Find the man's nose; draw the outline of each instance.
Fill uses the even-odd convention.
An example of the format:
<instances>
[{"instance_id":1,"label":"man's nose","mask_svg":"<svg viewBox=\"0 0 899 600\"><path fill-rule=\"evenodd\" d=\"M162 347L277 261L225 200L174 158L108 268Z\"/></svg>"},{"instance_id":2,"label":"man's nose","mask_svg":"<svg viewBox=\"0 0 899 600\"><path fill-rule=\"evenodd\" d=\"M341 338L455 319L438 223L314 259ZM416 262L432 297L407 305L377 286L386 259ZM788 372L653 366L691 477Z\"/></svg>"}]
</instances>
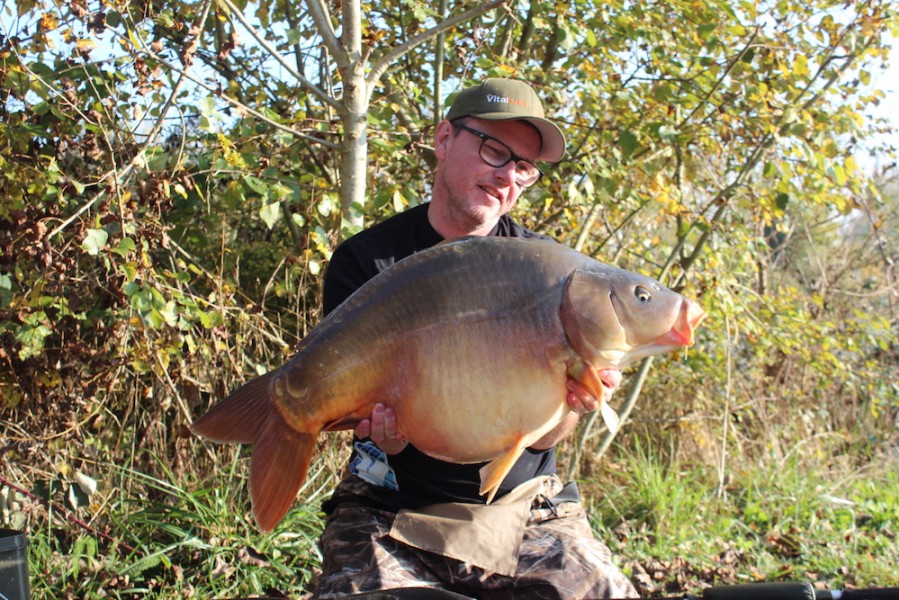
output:
<instances>
[{"instance_id":1,"label":"man's nose","mask_svg":"<svg viewBox=\"0 0 899 600\"><path fill-rule=\"evenodd\" d=\"M494 167L494 173L497 178L502 181L506 186L516 181L515 173L516 171L516 164L514 161L510 161L500 167Z\"/></svg>"}]
</instances>

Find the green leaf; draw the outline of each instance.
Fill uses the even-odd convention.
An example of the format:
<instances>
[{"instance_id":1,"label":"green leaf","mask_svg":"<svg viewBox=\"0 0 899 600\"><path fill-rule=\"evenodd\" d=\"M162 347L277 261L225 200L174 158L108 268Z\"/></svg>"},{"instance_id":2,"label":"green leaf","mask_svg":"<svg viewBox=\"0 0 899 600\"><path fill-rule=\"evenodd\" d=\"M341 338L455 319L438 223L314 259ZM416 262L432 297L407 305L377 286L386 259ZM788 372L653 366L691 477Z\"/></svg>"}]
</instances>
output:
<instances>
[{"instance_id":1,"label":"green leaf","mask_svg":"<svg viewBox=\"0 0 899 600\"><path fill-rule=\"evenodd\" d=\"M661 83L654 89L653 94L654 98L660 102L665 102L675 97L674 92L672 86L667 83Z\"/></svg>"},{"instance_id":2,"label":"green leaf","mask_svg":"<svg viewBox=\"0 0 899 600\"><path fill-rule=\"evenodd\" d=\"M717 27L717 23L715 22L708 23L702 24L697 27L697 34L702 41L707 41L710 35L714 32Z\"/></svg>"},{"instance_id":3,"label":"green leaf","mask_svg":"<svg viewBox=\"0 0 899 600\"><path fill-rule=\"evenodd\" d=\"M122 271L125 276L127 283L124 285L134 285L129 282L133 282L137 275L137 265L134 261L130 261L123 264L119 265L120 270Z\"/></svg>"},{"instance_id":4,"label":"green leaf","mask_svg":"<svg viewBox=\"0 0 899 600\"><path fill-rule=\"evenodd\" d=\"M658 134L661 139L665 141L670 141L676 137L678 132L675 128L665 125L661 125L658 130Z\"/></svg>"},{"instance_id":5,"label":"green leaf","mask_svg":"<svg viewBox=\"0 0 899 600\"><path fill-rule=\"evenodd\" d=\"M829 166L827 170L829 175L834 179L837 184L841 186L846 184L847 180L847 176L845 171L841 165L833 163Z\"/></svg>"},{"instance_id":6,"label":"green leaf","mask_svg":"<svg viewBox=\"0 0 899 600\"><path fill-rule=\"evenodd\" d=\"M15 336L20 345L18 353L20 358L23 360L40 355L43 350L45 339L52 334L52 330L46 325L47 317L43 311L31 314L27 317L24 324L17 329Z\"/></svg>"},{"instance_id":7,"label":"green leaf","mask_svg":"<svg viewBox=\"0 0 899 600\"><path fill-rule=\"evenodd\" d=\"M392 197L392 203L394 211L401 212L405 207L406 203L401 191L397 189L393 192Z\"/></svg>"},{"instance_id":8,"label":"green leaf","mask_svg":"<svg viewBox=\"0 0 899 600\"><path fill-rule=\"evenodd\" d=\"M142 316L145 323L152 329L160 329L166 322L165 317L155 308L148 311Z\"/></svg>"},{"instance_id":9,"label":"green leaf","mask_svg":"<svg viewBox=\"0 0 899 600\"><path fill-rule=\"evenodd\" d=\"M624 152L625 157L628 157L636 151L639 145L637 138L631 131L626 129L621 131L619 136L618 143Z\"/></svg>"},{"instance_id":10,"label":"green leaf","mask_svg":"<svg viewBox=\"0 0 899 600\"><path fill-rule=\"evenodd\" d=\"M166 323L171 327L177 326L179 317L177 307L174 301L169 300L162 308L159 312L164 318Z\"/></svg>"},{"instance_id":11,"label":"green leaf","mask_svg":"<svg viewBox=\"0 0 899 600\"><path fill-rule=\"evenodd\" d=\"M268 228L272 229L277 222L280 216L280 202L275 202L265 204L260 208L259 215Z\"/></svg>"},{"instance_id":12,"label":"green leaf","mask_svg":"<svg viewBox=\"0 0 899 600\"><path fill-rule=\"evenodd\" d=\"M123 286L123 291L127 296L131 297L140 292L141 288L140 284L136 282L130 281Z\"/></svg>"},{"instance_id":13,"label":"green leaf","mask_svg":"<svg viewBox=\"0 0 899 600\"><path fill-rule=\"evenodd\" d=\"M234 210L237 210L244 205L246 201L246 197L244 193L243 188L237 181L229 181L226 186L223 196L227 208Z\"/></svg>"},{"instance_id":14,"label":"green leaf","mask_svg":"<svg viewBox=\"0 0 899 600\"><path fill-rule=\"evenodd\" d=\"M243 180L246 185L253 191L262 196L267 196L268 192L268 186L265 181L256 177L252 176L246 176Z\"/></svg>"},{"instance_id":15,"label":"green leaf","mask_svg":"<svg viewBox=\"0 0 899 600\"><path fill-rule=\"evenodd\" d=\"M221 325L225 322L222 316L219 312L211 311L207 312L203 311L199 311L198 313L201 325L207 329L211 329Z\"/></svg>"},{"instance_id":16,"label":"green leaf","mask_svg":"<svg viewBox=\"0 0 899 600\"><path fill-rule=\"evenodd\" d=\"M171 8L167 8L157 14L155 21L159 25L166 28L170 28L174 26L175 22L173 12Z\"/></svg>"},{"instance_id":17,"label":"green leaf","mask_svg":"<svg viewBox=\"0 0 899 600\"><path fill-rule=\"evenodd\" d=\"M98 255L101 250L105 247L108 239L108 233L102 229L88 229L83 240L81 247L87 254L94 256Z\"/></svg>"},{"instance_id":18,"label":"green leaf","mask_svg":"<svg viewBox=\"0 0 899 600\"><path fill-rule=\"evenodd\" d=\"M563 25L558 28L557 36L557 40L560 48L567 51L574 47L576 41L575 36L571 28Z\"/></svg>"},{"instance_id":19,"label":"green leaf","mask_svg":"<svg viewBox=\"0 0 899 600\"><path fill-rule=\"evenodd\" d=\"M317 203L316 208L319 214L324 217L328 217L336 211L337 205L333 196L329 194L322 197L320 201Z\"/></svg>"},{"instance_id":20,"label":"green leaf","mask_svg":"<svg viewBox=\"0 0 899 600\"><path fill-rule=\"evenodd\" d=\"M17 13L20 18L24 16L34 9L37 4L36 0L19 0L15 5L17 8Z\"/></svg>"},{"instance_id":21,"label":"green leaf","mask_svg":"<svg viewBox=\"0 0 899 600\"><path fill-rule=\"evenodd\" d=\"M131 252L136 248L135 243L132 239L128 237L124 237L115 248L110 251L124 258Z\"/></svg>"},{"instance_id":22,"label":"green leaf","mask_svg":"<svg viewBox=\"0 0 899 600\"><path fill-rule=\"evenodd\" d=\"M7 273L0 273L0 308L4 308L8 307L12 298L12 279Z\"/></svg>"},{"instance_id":23,"label":"green leaf","mask_svg":"<svg viewBox=\"0 0 899 600\"><path fill-rule=\"evenodd\" d=\"M221 120L221 115L217 110L215 104L215 98L210 95L199 100L198 104L200 110L201 118L200 129L207 131L211 131L213 128L213 124Z\"/></svg>"}]
</instances>

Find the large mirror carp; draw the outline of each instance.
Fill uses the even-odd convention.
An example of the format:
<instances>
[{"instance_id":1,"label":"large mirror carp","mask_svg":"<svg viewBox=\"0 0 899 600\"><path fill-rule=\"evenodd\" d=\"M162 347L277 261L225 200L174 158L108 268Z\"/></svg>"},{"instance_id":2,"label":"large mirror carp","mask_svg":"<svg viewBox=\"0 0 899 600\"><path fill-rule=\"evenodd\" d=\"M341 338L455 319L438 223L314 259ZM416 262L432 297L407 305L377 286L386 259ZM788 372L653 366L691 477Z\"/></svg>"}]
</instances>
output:
<instances>
[{"instance_id":1,"label":"large mirror carp","mask_svg":"<svg viewBox=\"0 0 899 600\"><path fill-rule=\"evenodd\" d=\"M706 314L698 305L647 277L610 266L553 241L514 238L480 237L447 242L404 259L366 283L315 327L300 343L296 354L284 365L241 386L193 424L193 431L214 442L254 444L250 465L249 486L254 516L260 529L271 530L287 513L307 473L321 431L353 428L379 402L394 407L398 428L419 450L435 458L457 463L489 462L481 471L481 493L490 499L523 450L551 431L568 412L566 378L570 374L601 400L603 393L597 370L623 367L637 359L693 344L694 330ZM603 415L614 428L613 411L604 405Z\"/></svg>"}]
</instances>

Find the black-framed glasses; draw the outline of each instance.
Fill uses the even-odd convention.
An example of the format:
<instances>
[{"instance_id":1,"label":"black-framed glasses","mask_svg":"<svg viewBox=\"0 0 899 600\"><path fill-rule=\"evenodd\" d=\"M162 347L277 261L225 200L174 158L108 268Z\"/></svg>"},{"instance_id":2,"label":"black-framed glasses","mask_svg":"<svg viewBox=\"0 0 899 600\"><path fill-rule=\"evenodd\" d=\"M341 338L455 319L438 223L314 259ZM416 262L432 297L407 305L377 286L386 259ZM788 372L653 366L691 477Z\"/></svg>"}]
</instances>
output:
<instances>
[{"instance_id":1,"label":"black-framed glasses","mask_svg":"<svg viewBox=\"0 0 899 600\"><path fill-rule=\"evenodd\" d=\"M464 130L480 138L481 142L479 149L479 155L482 160L489 165L496 168L502 167L510 162L515 161L515 178L518 185L525 188L534 185L543 175L542 171L534 164L514 154L508 146L499 140L485 133L469 127L461 123L452 123L453 127Z\"/></svg>"}]
</instances>

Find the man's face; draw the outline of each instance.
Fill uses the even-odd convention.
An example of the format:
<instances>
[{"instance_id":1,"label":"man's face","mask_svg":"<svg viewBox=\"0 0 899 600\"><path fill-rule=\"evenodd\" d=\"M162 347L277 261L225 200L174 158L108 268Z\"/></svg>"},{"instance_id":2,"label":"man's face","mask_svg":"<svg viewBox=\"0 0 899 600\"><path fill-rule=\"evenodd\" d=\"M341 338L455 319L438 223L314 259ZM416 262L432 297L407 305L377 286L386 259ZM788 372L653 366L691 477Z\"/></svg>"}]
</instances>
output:
<instances>
[{"instance_id":1,"label":"man's face","mask_svg":"<svg viewBox=\"0 0 899 600\"><path fill-rule=\"evenodd\" d=\"M494 167L486 163L479 154L482 139L475 134L464 130L454 130L450 123L445 121L438 127L435 138L435 152L438 162L433 198L444 217L450 221L456 232L483 234L489 232L500 217L511 209L523 189L516 181L515 174L516 164L513 160L501 167ZM504 121L491 121L469 118L464 121L466 126L495 138L507 146L518 157L533 162L540 151L541 138L537 130L525 122L516 120Z\"/></svg>"}]
</instances>

